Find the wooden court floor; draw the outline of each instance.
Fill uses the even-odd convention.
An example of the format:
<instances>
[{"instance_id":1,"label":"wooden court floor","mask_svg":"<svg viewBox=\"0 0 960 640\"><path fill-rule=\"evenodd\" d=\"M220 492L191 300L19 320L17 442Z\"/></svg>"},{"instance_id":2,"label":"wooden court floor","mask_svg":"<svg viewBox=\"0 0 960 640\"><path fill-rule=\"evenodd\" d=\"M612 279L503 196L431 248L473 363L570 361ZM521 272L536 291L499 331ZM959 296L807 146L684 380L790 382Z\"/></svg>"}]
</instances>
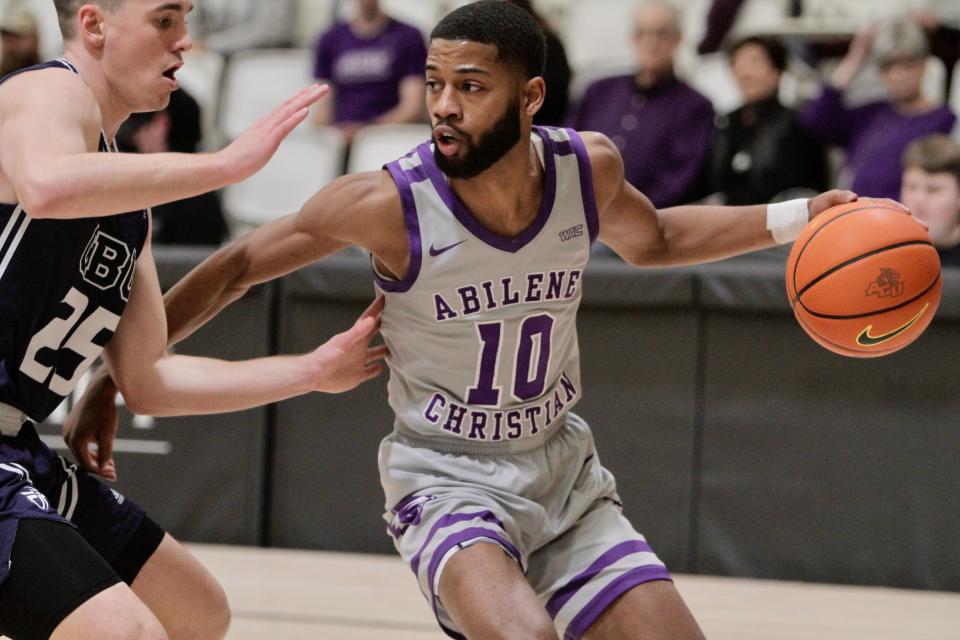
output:
<instances>
[{"instance_id":1,"label":"wooden court floor","mask_svg":"<svg viewBox=\"0 0 960 640\"><path fill-rule=\"evenodd\" d=\"M428 608L407 568L397 557L202 545L188 545L225 586L234 612L230 640L369 640L387 638L394 640L442 640ZM960 640L960 594L678 575L675 582L710 640Z\"/></svg>"}]
</instances>

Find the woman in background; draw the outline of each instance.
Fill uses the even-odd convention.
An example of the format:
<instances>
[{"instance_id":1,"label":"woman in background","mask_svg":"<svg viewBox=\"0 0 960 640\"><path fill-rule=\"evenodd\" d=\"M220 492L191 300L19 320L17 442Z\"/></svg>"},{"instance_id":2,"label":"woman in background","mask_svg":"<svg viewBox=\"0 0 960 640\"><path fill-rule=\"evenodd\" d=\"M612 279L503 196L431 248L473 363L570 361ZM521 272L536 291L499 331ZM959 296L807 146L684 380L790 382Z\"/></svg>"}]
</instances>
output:
<instances>
[{"instance_id":1,"label":"woman in background","mask_svg":"<svg viewBox=\"0 0 960 640\"><path fill-rule=\"evenodd\" d=\"M778 97L780 81L787 64L787 53L778 40L761 37L747 37L736 43L730 51L730 63L745 104L729 114L717 118L717 130L708 170L709 192L722 194L727 205L739 205L800 197L796 190L818 193L827 188L828 176L825 154L822 145L801 126L797 113L781 104Z\"/></svg>"}]
</instances>

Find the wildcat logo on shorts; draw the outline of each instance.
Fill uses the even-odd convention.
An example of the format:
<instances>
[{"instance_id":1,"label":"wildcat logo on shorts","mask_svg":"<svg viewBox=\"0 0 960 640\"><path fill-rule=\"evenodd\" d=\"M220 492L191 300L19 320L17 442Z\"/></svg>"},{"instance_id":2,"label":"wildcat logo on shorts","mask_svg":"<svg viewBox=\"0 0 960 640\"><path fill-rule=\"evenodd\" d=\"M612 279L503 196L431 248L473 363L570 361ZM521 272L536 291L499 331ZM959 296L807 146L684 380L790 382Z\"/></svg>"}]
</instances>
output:
<instances>
[{"instance_id":1,"label":"wildcat logo on shorts","mask_svg":"<svg viewBox=\"0 0 960 640\"><path fill-rule=\"evenodd\" d=\"M50 511L50 506L46 497L35 488L29 486L18 494L25 498L41 510L46 511Z\"/></svg>"},{"instance_id":2,"label":"wildcat logo on shorts","mask_svg":"<svg viewBox=\"0 0 960 640\"><path fill-rule=\"evenodd\" d=\"M901 279L901 274L895 270L890 268L881 268L879 277L870 283L866 290L866 297L875 296L879 298L889 297L894 298L903 294L903 283Z\"/></svg>"}]
</instances>

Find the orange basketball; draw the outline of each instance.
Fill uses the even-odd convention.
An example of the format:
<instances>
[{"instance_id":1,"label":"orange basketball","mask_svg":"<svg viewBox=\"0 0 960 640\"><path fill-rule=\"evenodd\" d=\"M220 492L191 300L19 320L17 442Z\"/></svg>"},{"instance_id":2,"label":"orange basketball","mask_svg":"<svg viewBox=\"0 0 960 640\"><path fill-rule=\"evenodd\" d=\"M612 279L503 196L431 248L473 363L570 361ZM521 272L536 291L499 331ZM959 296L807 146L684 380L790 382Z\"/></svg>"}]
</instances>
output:
<instances>
[{"instance_id":1,"label":"orange basketball","mask_svg":"<svg viewBox=\"0 0 960 640\"><path fill-rule=\"evenodd\" d=\"M787 293L796 318L809 335L822 346L841 355L860 358L882 356L905 347L918 337L930 323L939 305L942 289L939 257L925 228L906 212L889 203L874 201L857 201L832 208L815 218L797 238L789 255L786 273Z\"/></svg>"}]
</instances>

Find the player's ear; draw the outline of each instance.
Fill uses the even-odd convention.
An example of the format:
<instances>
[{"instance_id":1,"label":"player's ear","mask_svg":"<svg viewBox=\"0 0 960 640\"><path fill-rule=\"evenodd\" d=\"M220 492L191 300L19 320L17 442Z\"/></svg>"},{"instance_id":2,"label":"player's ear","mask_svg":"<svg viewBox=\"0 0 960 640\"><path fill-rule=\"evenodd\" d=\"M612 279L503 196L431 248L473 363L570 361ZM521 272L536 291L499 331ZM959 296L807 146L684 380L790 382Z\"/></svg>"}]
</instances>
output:
<instances>
[{"instance_id":1,"label":"player's ear","mask_svg":"<svg viewBox=\"0 0 960 640\"><path fill-rule=\"evenodd\" d=\"M104 17L102 9L98 6L94 4L85 4L78 9L77 22L79 30L79 38L95 48L102 48L104 39Z\"/></svg>"},{"instance_id":2,"label":"player's ear","mask_svg":"<svg viewBox=\"0 0 960 640\"><path fill-rule=\"evenodd\" d=\"M532 117L542 108L546 93L545 80L541 77L535 77L526 82L524 90L524 97L523 108L526 115Z\"/></svg>"}]
</instances>

